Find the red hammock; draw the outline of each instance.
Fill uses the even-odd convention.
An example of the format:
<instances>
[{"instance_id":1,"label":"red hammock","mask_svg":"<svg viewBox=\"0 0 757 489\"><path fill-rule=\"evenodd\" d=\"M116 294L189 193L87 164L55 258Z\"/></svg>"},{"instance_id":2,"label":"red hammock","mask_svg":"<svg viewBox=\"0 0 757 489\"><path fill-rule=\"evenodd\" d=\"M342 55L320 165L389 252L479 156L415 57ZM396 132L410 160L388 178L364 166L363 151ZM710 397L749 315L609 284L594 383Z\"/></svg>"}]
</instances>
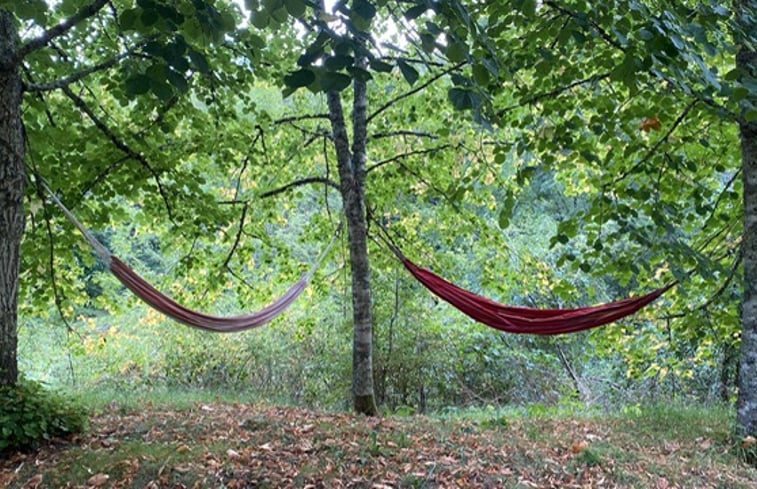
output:
<instances>
[{"instance_id":1,"label":"red hammock","mask_svg":"<svg viewBox=\"0 0 757 489\"><path fill-rule=\"evenodd\" d=\"M591 307L572 309L537 309L504 305L473 293L457 286L428 270L418 266L405 257L396 249L392 247L406 268L416 279L433 293L473 319L496 329L512 333L523 333L543 335L552 335L570 333L594 328L633 314L652 302L674 285L674 282L643 296Z\"/></svg>"}]
</instances>

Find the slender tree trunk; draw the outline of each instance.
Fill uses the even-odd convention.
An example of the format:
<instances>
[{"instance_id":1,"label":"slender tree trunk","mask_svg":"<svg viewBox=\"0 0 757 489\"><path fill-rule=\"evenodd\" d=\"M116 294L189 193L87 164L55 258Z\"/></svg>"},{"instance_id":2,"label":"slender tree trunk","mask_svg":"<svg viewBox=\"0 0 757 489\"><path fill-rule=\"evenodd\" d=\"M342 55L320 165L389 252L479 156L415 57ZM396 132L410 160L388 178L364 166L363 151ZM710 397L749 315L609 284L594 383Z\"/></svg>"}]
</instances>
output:
<instances>
[{"instance_id":1,"label":"slender tree trunk","mask_svg":"<svg viewBox=\"0 0 757 489\"><path fill-rule=\"evenodd\" d=\"M18 38L13 15L4 9L0 9L0 385L9 385L17 382L18 375L17 356L17 315L20 254L20 245L25 226L23 205L24 187L24 142L21 119L21 97L22 87L18 63L15 61L18 44Z\"/></svg>"},{"instance_id":2,"label":"slender tree trunk","mask_svg":"<svg viewBox=\"0 0 757 489\"><path fill-rule=\"evenodd\" d=\"M737 407L737 421L744 435L757 435L757 429L757 121L749 122L742 120L739 127L741 140L744 208L744 238L743 243L744 283L741 346L738 382L739 391ZM736 65L744 78L757 79L757 54L752 43L746 42L746 36L752 36L755 25L752 17L757 9L757 3L753 0L737 0L735 7L736 17L734 37L737 48ZM757 95L751 93L749 99L753 104L757 104Z\"/></svg>"},{"instance_id":3,"label":"slender tree trunk","mask_svg":"<svg viewBox=\"0 0 757 489\"><path fill-rule=\"evenodd\" d=\"M745 434L757 434L757 122L742 122L740 129L744 186L743 190L744 202L744 238L743 242L744 284L740 365L739 371L738 422ZM757 76L757 52L743 47L737 55L737 66L754 77Z\"/></svg>"},{"instance_id":4,"label":"slender tree trunk","mask_svg":"<svg viewBox=\"0 0 757 489\"><path fill-rule=\"evenodd\" d=\"M372 344L372 310L370 268L367 249L367 230L365 201L366 121L367 99L365 82L356 79L354 83L355 90L353 112L353 147L350 151L344 116L339 93L331 92L327 95L335 147L338 161L341 191L348 232L352 278L353 318L354 323L353 344L353 403L356 412L368 415L374 415L378 413L375 400L373 379Z\"/></svg>"}]
</instances>

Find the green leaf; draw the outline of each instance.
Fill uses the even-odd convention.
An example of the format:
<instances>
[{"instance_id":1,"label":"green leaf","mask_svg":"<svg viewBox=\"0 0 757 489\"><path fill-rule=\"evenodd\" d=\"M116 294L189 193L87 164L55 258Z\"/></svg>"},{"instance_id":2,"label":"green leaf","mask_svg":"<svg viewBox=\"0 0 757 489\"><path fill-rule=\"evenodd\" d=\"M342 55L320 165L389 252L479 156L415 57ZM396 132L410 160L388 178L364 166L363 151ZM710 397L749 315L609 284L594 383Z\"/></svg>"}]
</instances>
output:
<instances>
[{"instance_id":1,"label":"green leaf","mask_svg":"<svg viewBox=\"0 0 757 489\"><path fill-rule=\"evenodd\" d=\"M365 0L355 0L352 7L352 11L358 14L359 16L368 21L372 20L376 14L376 8L372 3Z\"/></svg>"},{"instance_id":2,"label":"green leaf","mask_svg":"<svg viewBox=\"0 0 757 489\"><path fill-rule=\"evenodd\" d=\"M473 99L469 90L457 87L453 87L448 92L448 98L451 102L456 110L465 110L473 108Z\"/></svg>"},{"instance_id":3,"label":"green leaf","mask_svg":"<svg viewBox=\"0 0 757 489\"><path fill-rule=\"evenodd\" d=\"M309 85L315 81L315 74L309 69L300 69L284 77L284 82L288 87L295 88L303 87Z\"/></svg>"},{"instance_id":4,"label":"green leaf","mask_svg":"<svg viewBox=\"0 0 757 489\"><path fill-rule=\"evenodd\" d=\"M302 0L285 0L285 7L287 11L292 17L299 18L303 17L306 11L306 3Z\"/></svg>"},{"instance_id":5,"label":"green leaf","mask_svg":"<svg viewBox=\"0 0 757 489\"><path fill-rule=\"evenodd\" d=\"M405 12L404 17L409 20L412 20L417 18L424 14L428 9L427 5L421 4L410 8Z\"/></svg>"},{"instance_id":6,"label":"green leaf","mask_svg":"<svg viewBox=\"0 0 757 489\"><path fill-rule=\"evenodd\" d=\"M462 42L455 42L447 47L446 54L449 60L454 63L458 63L466 60L468 53L468 48L466 44Z\"/></svg>"},{"instance_id":7,"label":"green leaf","mask_svg":"<svg viewBox=\"0 0 757 489\"><path fill-rule=\"evenodd\" d=\"M188 90L188 84L186 79L183 75L176 71L172 69L168 69L166 74L168 81L182 93L186 93Z\"/></svg>"},{"instance_id":8,"label":"green leaf","mask_svg":"<svg viewBox=\"0 0 757 489\"><path fill-rule=\"evenodd\" d=\"M126 92L127 96L133 96L140 95L144 94L148 92L150 88L150 78L144 75L140 74L130 78L126 80L125 85Z\"/></svg>"},{"instance_id":9,"label":"green leaf","mask_svg":"<svg viewBox=\"0 0 757 489\"><path fill-rule=\"evenodd\" d=\"M353 64L354 60L353 56L341 55L335 55L337 56L328 57L324 62L324 66L327 70L332 71L337 71L345 68Z\"/></svg>"},{"instance_id":10,"label":"green leaf","mask_svg":"<svg viewBox=\"0 0 757 489\"><path fill-rule=\"evenodd\" d=\"M197 70L201 73L205 74L210 72L210 68L206 58L202 53L193 49L190 49L188 54L190 59Z\"/></svg>"},{"instance_id":11,"label":"green leaf","mask_svg":"<svg viewBox=\"0 0 757 489\"><path fill-rule=\"evenodd\" d=\"M345 74L334 72L327 72L322 75L319 78L323 91L342 91L350 85L352 78Z\"/></svg>"},{"instance_id":12,"label":"green leaf","mask_svg":"<svg viewBox=\"0 0 757 489\"><path fill-rule=\"evenodd\" d=\"M408 83L411 87L419 78L419 74L417 70L404 61L399 60L397 64L403 76Z\"/></svg>"},{"instance_id":13,"label":"green leaf","mask_svg":"<svg viewBox=\"0 0 757 489\"><path fill-rule=\"evenodd\" d=\"M485 86L489 84L490 78L490 73L488 69L482 64L473 64L472 70L473 76L476 81L480 86Z\"/></svg>"},{"instance_id":14,"label":"green leaf","mask_svg":"<svg viewBox=\"0 0 757 489\"><path fill-rule=\"evenodd\" d=\"M150 80L150 89L158 98L164 102L167 102L173 98L174 94L171 85L162 80L151 79Z\"/></svg>"},{"instance_id":15,"label":"green leaf","mask_svg":"<svg viewBox=\"0 0 757 489\"><path fill-rule=\"evenodd\" d=\"M393 65L378 60L374 60L370 62L370 66L374 71L383 72L391 72L393 68Z\"/></svg>"},{"instance_id":16,"label":"green leaf","mask_svg":"<svg viewBox=\"0 0 757 489\"><path fill-rule=\"evenodd\" d=\"M523 0L520 6L520 10L526 17L530 18L534 18L536 14L536 8L537 4L536 0Z\"/></svg>"},{"instance_id":17,"label":"green leaf","mask_svg":"<svg viewBox=\"0 0 757 489\"><path fill-rule=\"evenodd\" d=\"M121 27L125 31L134 31L138 29L140 25L139 15L142 10L136 9L129 9L122 12L119 17L119 23Z\"/></svg>"}]
</instances>

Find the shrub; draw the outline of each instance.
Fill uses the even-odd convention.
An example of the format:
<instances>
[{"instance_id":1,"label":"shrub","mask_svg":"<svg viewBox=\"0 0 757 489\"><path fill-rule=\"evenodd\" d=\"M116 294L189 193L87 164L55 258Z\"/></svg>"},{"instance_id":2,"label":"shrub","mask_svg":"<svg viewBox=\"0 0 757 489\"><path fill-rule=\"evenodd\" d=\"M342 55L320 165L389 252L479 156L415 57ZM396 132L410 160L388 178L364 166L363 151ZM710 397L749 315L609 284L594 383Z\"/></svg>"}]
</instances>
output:
<instances>
[{"instance_id":1,"label":"shrub","mask_svg":"<svg viewBox=\"0 0 757 489\"><path fill-rule=\"evenodd\" d=\"M48 440L55 436L67 435L80 432L86 427L87 417L83 408L57 392L45 389L41 383L22 379L16 385L0 387L0 452L12 448L24 448L34 446L42 440Z\"/></svg>"}]
</instances>

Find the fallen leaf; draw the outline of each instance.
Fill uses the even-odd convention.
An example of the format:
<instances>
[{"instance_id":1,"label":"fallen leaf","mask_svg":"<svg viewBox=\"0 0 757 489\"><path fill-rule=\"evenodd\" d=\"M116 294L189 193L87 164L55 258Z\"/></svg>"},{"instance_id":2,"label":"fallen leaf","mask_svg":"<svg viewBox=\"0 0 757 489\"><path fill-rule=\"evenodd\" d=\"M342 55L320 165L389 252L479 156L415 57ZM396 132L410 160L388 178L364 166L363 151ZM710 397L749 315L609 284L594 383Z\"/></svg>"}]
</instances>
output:
<instances>
[{"instance_id":1,"label":"fallen leaf","mask_svg":"<svg viewBox=\"0 0 757 489\"><path fill-rule=\"evenodd\" d=\"M747 449L757 444L757 438L751 435L749 435L742 439L741 444L741 448L746 449Z\"/></svg>"},{"instance_id":2,"label":"fallen leaf","mask_svg":"<svg viewBox=\"0 0 757 489\"><path fill-rule=\"evenodd\" d=\"M105 486L108 482L110 480L110 476L103 473L99 473L94 475L87 480L87 484L92 487L96 488Z\"/></svg>"},{"instance_id":3,"label":"fallen leaf","mask_svg":"<svg viewBox=\"0 0 757 489\"><path fill-rule=\"evenodd\" d=\"M235 459L240 459L241 457L240 453L232 449L228 449L226 453L227 456L232 459L237 460Z\"/></svg>"},{"instance_id":4,"label":"fallen leaf","mask_svg":"<svg viewBox=\"0 0 757 489\"><path fill-rule=\"evenodd\" d=\"M190 464L181 464L173 467L173 471L180 473L186 473L191 472L192 468Z\"/></svg>"},{"instance_id":5,"label":"fallen leaf","mask_svg":"<svg viewBox=\"0 0 757 489\"><path fill-rule=\"evenodd\" d=\"M41 483L43 479L43 475L41 474L36 474L36 475L32 477L25 483L23 487L26 488L30 489L34 489L38 488Z\"/></svg>"},{"instance_id":6,"label":"fallen leaf","mask_svg":"<svg viewBox=\"0 0 757 489\"><path fill-rule=\"evenodd\" d=\"M582 440L583 441L576 442L572 444L571 448L571 452L575 454L581 453L583 451L588 447L588 443L587 442Z\"/></svg>"}]
</instances>

